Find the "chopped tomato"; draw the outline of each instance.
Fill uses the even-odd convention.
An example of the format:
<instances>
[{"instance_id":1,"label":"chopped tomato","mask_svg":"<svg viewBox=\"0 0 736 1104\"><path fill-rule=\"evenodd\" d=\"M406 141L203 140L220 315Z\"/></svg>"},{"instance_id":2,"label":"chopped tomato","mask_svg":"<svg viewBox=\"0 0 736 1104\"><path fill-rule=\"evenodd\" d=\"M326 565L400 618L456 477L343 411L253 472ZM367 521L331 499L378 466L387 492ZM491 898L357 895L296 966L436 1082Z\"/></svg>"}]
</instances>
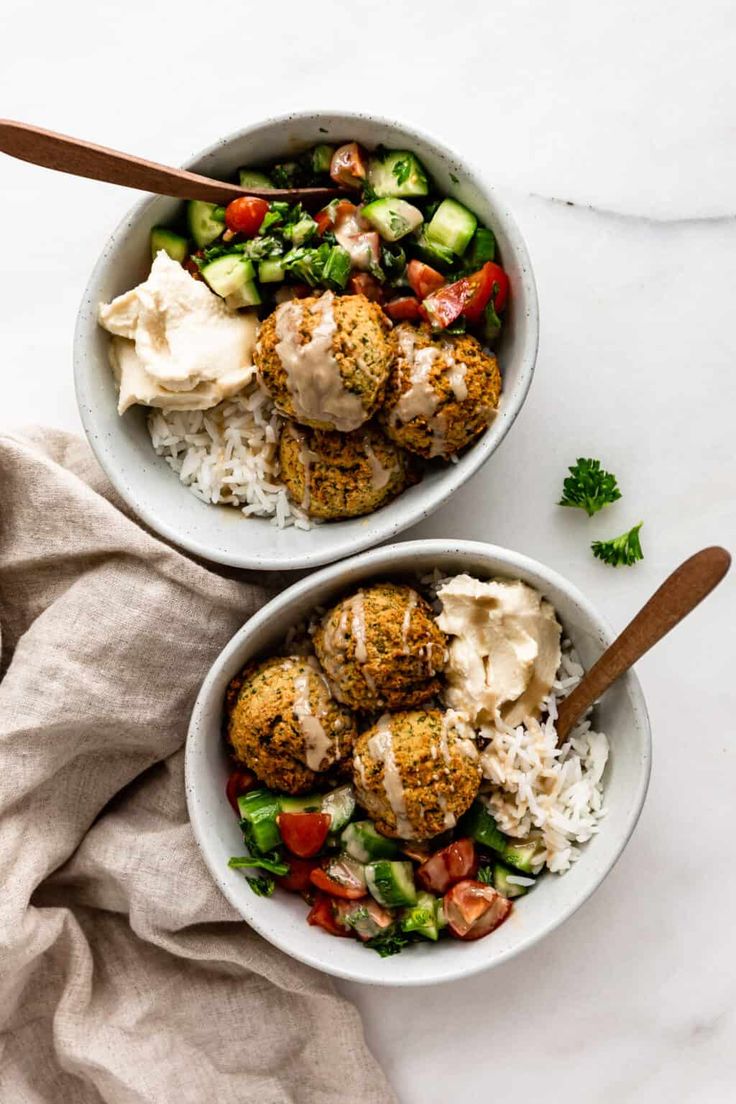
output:
<instances>
[{"instance_id":1,"label":"chopped tomato","mask_svg":"<svg viewBox=\"0 0 736 1104\"><path fill-rule=\"evenodd\" d=\"M394 916L370 897L359 902L343 900L335 900L333 904L335 917L347 927L361 940L366 941L392 926L395 920Z\"/></svg>"},{"instance_id":2,"label":"chopped tomato","mask_svg":"<svg viewBox=\"0 0 736 1104\"><path fill-rule=\"evenodd\" d=\"M239 233L247 237L254 237L258 231L269 208L268 202L261 198L250 196L243 196L235 199L228 204L225 211L225 220L227 227L235 233Z\"/></svg>"},{"instance_id":3,"label":"chopped tomato","mask_svg":"<svg viewBox=\"0 0 736 1104\"><path fill-rule=\"evenodd\" d=\"M477 871L478 863L474 844L471 839L466 838L453 841L450 845L435 853L418 868L416 878L423 888L432 893L442 895L456 882L474 877Z\"/></svg>"},{"instance_id":4,"label":"chopped tomato","mask_svg":"<svg viewBox=\"0 0 736 1104\"><path fill-rule=\"evenodd\" d=\"M314 215L315 220L317 223L317 230L320 236L335 225L338 220L355 215L358 209L356 205L347 200L342 200L330 204Z\"/></svg>"},{"instance_id":5,"label":"chopped tomato","mask_svg":"<svg viewBox=\"0 0 736 1104\"><path fill-rule=\"evenodd\" d=\"M201 275L199 265L198 265L194 255L189 255L183 263L184 269L195 279L201 280ZM201 256L201 253L196 254Z\"/></svg>"},{"instance_id":6,"label":"chopped tomato","mask_svg":"<svg viewBox=\"0 0 736 1104\"><path fill-rule=\"evenodd\" d=\"M322 813L316 813L301 812L297 813L281 813L276 817L281 836L286 847L291 853L301 858L309 858L317 854L324 845L331 821L331 815Z\"/></svg>"},{"instance_id":7,"label":"chopped tomato","mask_svg":"<svg viewBox=\"0 0 736 1104\"><path fill-rule=\"evenodd\" d=\"M318 889L332 896L349 900L357 900L366 896L366 888L348 885L341 883L330 877L325 870L318 868L312 871L310 877L312 884Z\"/></svg>"},{"instance_id":8,"label":"chopped tomato","mask_svg":"<svg viewBox=\"0 0 736 1104\"><path fill-rule=\"evenodd\" d=\"M351 277L349 283L350 290L354 294L362 294L372 301L378 302L382 302L384 295L382 286L378 280L368 272L362 272Z\"/></svg>"},{"instance_id":9,"label":"chopped tomato","mask_svg":"<svg viewBox=\"0 0 736 1104\"><path fill-rule=\"evenodd\" d=\"M236 814L240 815L237 798L252 789L256 783L255 775L250 771L236 767L229 775L226 786L226 795L229 802L233 808Z\"/></svg>"},{"instance_id":10,"label":"chopped tomato","mask_svg":"<svg viewBox=\"0 0 736 1104\"><path fill-rule=\"evenodd\" d=\"M319 860L313 859L302 859L290 857L288 861L290 870L289 874L276 877L277 885L290 892L303 894L309 891L312 887L310 876L312 872L319 864Z\"/></svg>"},{"instance_id":11,"label":"chopped tomato","mask_svg":"<svg viewBox=\"0 0 736 1104\"><path fill-rule=\"evenodd\" d=\"M386 314L395 322L408 321L417 321L422 317L418 300L412 296L402 296L384 304L383 309Z\"/></svg>"},{"instance_id":12,"label":"chopped tomato","mask_svg":"<svg viewBox=\"0 0 736 1104\"><path fill-rule=\"evenodd\" d=\"M330 175L333 181L348 187L360 188L362 180L366 179L367 172L364 154L360 146L355 141L339 147L333 155L330 168Z\"/></svg>"},{"instance_id":13,"label":"chopped tomato","mask_svg":"<svg viewBox=\"0 0 736 1104\"><path fill-rule=\"evenodd\" d=\"M502 309L498 304L505 305L508 293L508 279L502 268L488 261L479 271L443 287L425 298L423 305L432 324L441 328L451 325L460 315L464 315L470 322L478 322L487 303L492 300L496 309Z\"/></svg>"},{"instance_id":14,"label":"chopped tomato","mask_svg":"<svg viewBox=\"0 0 736 1104\"><path fill-rule=\"evenodd\" d=\"M325 894L318 893L307 917L307 921L310 925L322 927L328 933L337 936L348 936L352 935L338 920L335 913L335 907L331 898Z\"/></svg>"},{"instance_id":15,"label":"chopped tomato","mask_svg":"<svg viewBox=\"0 0 736 1104\"><path fill-rule=\"evenodd\" d=\"M422 262L413 258L408 264L406 273L409 284L419 299L424 299L431 294L446 284L445 276Z\"/></svg>"},{"instance_id":16,"label":"chopped tomato","mask_svg":"<svg viewBox=\"0 0 736 1104\"><path fill-rule=\"evenodd\" d=\"M508 916L512 909L512 903L489 885L471 880L464 880L453 886L443 898L445 915L452 933L457 937L464 940L474 940L484 937L500 925Z\"/></svg>"}]
</instances>

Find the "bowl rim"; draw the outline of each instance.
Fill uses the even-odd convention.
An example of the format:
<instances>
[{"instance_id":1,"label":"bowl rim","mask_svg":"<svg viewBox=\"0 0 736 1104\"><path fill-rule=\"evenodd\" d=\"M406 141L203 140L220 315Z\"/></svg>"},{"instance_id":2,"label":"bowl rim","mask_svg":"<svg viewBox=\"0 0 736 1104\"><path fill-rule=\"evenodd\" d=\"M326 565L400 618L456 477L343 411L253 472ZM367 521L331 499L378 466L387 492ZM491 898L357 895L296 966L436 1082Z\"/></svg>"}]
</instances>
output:
<instances>
[{"instance_id":1,"label":"bowl rim","mask_svg":"<svg viewBox=\"0 0 736 1104\"><path fill-rule=\"evenodd\" d=\"M433 975L431 964L424 976L405 978L370 976L369 968L361 973L332 964L328 958L306 949L286 949L270 929L251 915L246 915L230 886L219 875L220 856L211 845L204 804L199 801L195 776L199 741L206 739L203 718L221 670L244 646L257 629L324 582L338 582L345 568L372 567L372 573L379 576L389 570L398 556L404 557L415 548L417 552L470 555L502 563L510 571L527 571L562 591L579 609L597 633L604 647L610 646L616 634L578 587L555 570L532 558L507 548L479 541L435 538L400 542L372 549L326 567L294 583L261 607L232 637L212 664L198 693L192 712L185 745L185 791L190 823L203 860L217 886L235 910L250 927L285 954L324 973L349 981L391 987L417 987L459 980L496 967L534 946L573 916L599 887L619 860L639 821L650 781L652 754L651 724L642 688L635 672L629 671L622 679L641 737L639 778L628 819L607 864L596 873L580 895L531 935L486 963L463 963L463 955L457 955L457 965Z\"/></svg>"},{"instance_id":2,"label":"bowl rim","mask_svg":"<svg viewBox=\"0 0 736 1104\"><path fill-rule=\"evenodd\" d=\"M230 133L189 157L182 167L191 168L214 153L262 129L303 120L330 120L333 126L359 119L398 130L430 145L448 162L462 165L472 183L494 202L522 273L526 299L527 333L519 355L519 383L512 403L506 407L492 447L483 436L466 453L463 465L448 465L440 480L408 510L390 523L368 525L364 534L352 534L349 548L335 550L329 543L289 558L279 555L249 551L247 540L239 551L230 554L160 517L133 488L115 460L115 448L97 430L94 403L87 384L89 354L85 338L93 286L97 284L110 263L109 251L160 197L148 195L131 206L107 238L85 286L78 309L73 338L74 385L77 405L85 434L96 459L117 492L143 522L164 539L205 560L237 568L272 570L297 570L321 566L378 545L432 515L490 459L506 437L524 405L534 375L539 343L539 304L532 263L523 235L503 198L484 179L472 160L460 155L419 127L367 112L315 109L273 115ZM270 519L256 519L268 524ZM379 518L379 511L370 517Z\"/></svg>"}]
</instances>

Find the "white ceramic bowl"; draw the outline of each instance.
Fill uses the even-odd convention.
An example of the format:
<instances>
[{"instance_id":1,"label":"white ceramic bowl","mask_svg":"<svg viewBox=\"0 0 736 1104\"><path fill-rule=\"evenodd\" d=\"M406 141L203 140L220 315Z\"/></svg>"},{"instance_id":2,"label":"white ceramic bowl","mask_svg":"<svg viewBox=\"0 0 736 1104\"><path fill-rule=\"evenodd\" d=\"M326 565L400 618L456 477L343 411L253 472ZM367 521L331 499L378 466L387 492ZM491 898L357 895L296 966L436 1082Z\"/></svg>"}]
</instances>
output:
<instances>
[{"instance_id":1,"label":"white ceramic bowl","mask_svg":"<svg viewBox=\"0 0 736 1104\"><path fill-rule=\"evenodd\" d=\"M643 804L650 771L650 728L643 696L636 677L630 673L609 691L596 709L595 724L610 736L611 754L604 778L607 813L599 834L583 847L582 856L566 875L545 875L530 895L519 902L505 925L486 938L469 944L448 940L435 945L417 945L385 960L350 939L337 939L306 924L306 906L300 898L279 891L270 899L255 897L240 872L227 869L228 857L243 852L241 832L224 793L228 767L221 732L223 698L228 682L246 662L279 646L288 628L317 606L329 603L346 590L367 580L428 573L437 567L444 573L471 572L483 578L496 576L519 577L538 589L553 603L586 668L592 664L613 637L608 627L578 590L552 570L517 553L481 543L424 540L377 549L321 571L296 584L268 604L236 634L217 659L203 685L193 711L186 749L186 791L192 826L207 866L228 900L258 933L292 956L330 974L360 982L390 985L418 985L442 982L472 974L510 959L545 936L575 912L611 870L633 831Z\"/></svg>"},{"instance_id":2,"label":"white ceramic bowl","mask_svg":"<svg viewBox=\"0 0 736 1104\"><path fill-rule=\"evenodd\" d=\"M502 441L521 408L531 382L538 344L538 312L536 292L527 250L510 212L492 189L482 182L464 160L430 138L399 124L369 116L334 113L308 113L269 120L225 138L194 158L187 166L214 177L231 179L240 165L272 160L319 142L353 138L369 146L409 147L420 156L441 190L467 203L495 232L511 286L510 305L498 354L504 378L501 408L491 427L458 463L438 467L392 502L370 516L317 526L308 531L278 529L266 519L246 520L238 510L204 504L182 485L163 459L155 455L146 429L146 410L137 406L120 418L116 410L116 391L107 358L109 336L97 325L97 306L144 280L149 265L149 231L153 225L172 219L178 202L162 198L147 199L132 209L107 242L86 289L78 317L73 344L77 398L85 431L99 462L124 500L150 527L174 543L203 558L243 568L297 569L333 561L388 539L432 513L488 459Z\"/></svg>"}]
</instances>

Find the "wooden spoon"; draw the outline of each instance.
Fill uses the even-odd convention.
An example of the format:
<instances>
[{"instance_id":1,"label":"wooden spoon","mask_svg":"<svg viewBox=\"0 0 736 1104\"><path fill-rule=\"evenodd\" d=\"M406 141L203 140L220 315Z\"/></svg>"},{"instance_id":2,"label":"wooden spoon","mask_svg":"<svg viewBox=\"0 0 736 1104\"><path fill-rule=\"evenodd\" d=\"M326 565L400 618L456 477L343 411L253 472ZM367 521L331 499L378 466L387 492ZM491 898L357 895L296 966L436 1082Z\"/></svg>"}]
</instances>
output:
<instances>
[{"instance_id":1,"label":"wooden spoon","mask_svg":"<svg viewBox=\"0 0 736 1104\"><path fill-rule=\"evenodd\" d=\"M670 575L613 643L586 674L572 693L560 703L557 723L558 745L564 741L576 723L613 683L699 604L717 586L729 569L732 557L723 547L713 546L702 550L689 558Z\"/></svg>"},{"instance_id":2,"label":"wooden spoon","mask_svg":"<svg viewBox=\"0 0 736 1104\"><path fill-rule=\"evenodd\" d=\"M158 194L186 199L197 199L224 205L243 195L262 197L268 200L284 200L312 205L320 205L343 193L346 189L335 187L320 187L289 189L270 189L244 188L179 169L169 167L114 150L27 124L10 120L0 120L0 151L22 160L69 174L98 180Z\"/></svg>"}]
</instances>

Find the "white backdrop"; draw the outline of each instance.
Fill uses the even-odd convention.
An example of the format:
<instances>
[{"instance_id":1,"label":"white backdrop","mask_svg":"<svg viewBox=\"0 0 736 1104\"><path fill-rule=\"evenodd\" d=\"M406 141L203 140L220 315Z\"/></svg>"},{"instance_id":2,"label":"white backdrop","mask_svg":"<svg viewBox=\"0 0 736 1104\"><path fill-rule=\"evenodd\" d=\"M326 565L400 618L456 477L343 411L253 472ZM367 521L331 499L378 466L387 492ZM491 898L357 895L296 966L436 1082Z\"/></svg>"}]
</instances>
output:
<instances>
[{"instance_id":1,"label":"white backdrop","mask_svg":"<svg viewBox=\"0 0 736 1104\"><path fill-rule=\"evenodd\" d=\"M620 627L679 560L709 542L736 546L734 457L736 224L736 8L725 0L697 4L648 0L605 5L587 0L398 3L324 0L318 5L234 3L42 2L4 0L0 17L2 113L175 164L220 135L267 115L311 106L368 110L416 123L474 159L510 200L533 256L541 303L542 338L535 382L523 413L494 460L438 514L405 536L455 535L501 543L548 562L588 592L613 624ZM473 980L426 991L391 992L344 985L364 1013L367 1036L404 1103L417 1104L526 1095L527 1100L699 1104L731 1102L736 1081L733 819L736 744L734 729L734 585L732 580L639 668L656 736L653 780L640 827L607 883L565 927L521 959ZM3 346L0 404L3 429L32 421L79 430L71 376L71 341L77 301L106 235L136 197L124 190L49 173L3 158L0 162L0 294ZM599 456L618 475L624 498L593 521L555 507L566 466L579 455ZM642 518L646 560L632 569L613 570L592 559L590 539L616 534Z\"/></svg>"}]
</instances>

